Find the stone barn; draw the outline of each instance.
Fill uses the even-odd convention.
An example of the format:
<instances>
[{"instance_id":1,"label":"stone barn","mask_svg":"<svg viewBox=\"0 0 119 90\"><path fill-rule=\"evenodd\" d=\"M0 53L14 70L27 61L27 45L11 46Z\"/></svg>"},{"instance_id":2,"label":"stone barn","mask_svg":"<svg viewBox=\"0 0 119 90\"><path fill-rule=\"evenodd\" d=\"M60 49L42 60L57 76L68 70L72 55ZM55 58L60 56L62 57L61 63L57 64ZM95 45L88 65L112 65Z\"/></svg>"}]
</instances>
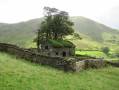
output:
<instances>
[{"instance_id":1,"label":"stone barn","mask_svg":"<svg viewBox=\"0 0 119 90\"><path fill-rule=\"evenodd\" d=\"M70 56L74 56L75 54L75 45L69 41L59 40L49 39L45 41L41 46L42 53L43 52L47 52L51 54L51 55L64 56L62 57Z\"/></svg>"}]
</instances>

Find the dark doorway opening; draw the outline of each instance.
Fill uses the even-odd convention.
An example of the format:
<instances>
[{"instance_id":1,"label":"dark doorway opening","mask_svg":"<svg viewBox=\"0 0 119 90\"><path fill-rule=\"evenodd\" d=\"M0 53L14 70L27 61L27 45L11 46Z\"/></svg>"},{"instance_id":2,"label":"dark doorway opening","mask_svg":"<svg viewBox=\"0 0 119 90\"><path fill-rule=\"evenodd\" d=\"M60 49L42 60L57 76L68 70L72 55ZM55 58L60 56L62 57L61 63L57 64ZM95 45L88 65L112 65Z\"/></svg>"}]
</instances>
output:
<instances>
[{"instance_id":1,"label":"dark doorway opening","mask_svg":"<svg viewBox=\"0 0 119 90\"><path fill-rule=\"evenodd\" d=\"M56 52L56 55L58 55L58 52Z\"/></svg>"},{"instance_id":2,"label":"dark doorway opening","mask_svg":"<svg viewBox=\"0 0 119 90\"><path fill-rule=\"evenodd\" d=\"M48 49L48 46L45 46L45 49Z\"/></svg>"},{"instance_id":3,"label":"dark doorway opening","mask_svg":"<svg viewBox=\"0 0 119 90\"><path fill-rule=\"evenodd\" d=\"M63 52L63 57L65 57L66 56L66 52Z\"/></svg>"}]
</instances>

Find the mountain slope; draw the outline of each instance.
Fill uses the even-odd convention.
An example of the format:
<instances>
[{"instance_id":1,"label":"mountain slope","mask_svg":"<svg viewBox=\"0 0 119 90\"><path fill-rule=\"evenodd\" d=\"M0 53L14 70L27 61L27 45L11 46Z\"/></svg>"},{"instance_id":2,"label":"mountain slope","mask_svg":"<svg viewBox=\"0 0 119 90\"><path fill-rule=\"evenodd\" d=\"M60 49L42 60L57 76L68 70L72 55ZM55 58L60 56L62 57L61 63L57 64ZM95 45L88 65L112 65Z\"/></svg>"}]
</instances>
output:
<instances>
[{"instance_id":1,"label":"mountain slope","mask_svg":"<svg viewBox=\"0 0 119 90\"><path fill-rule=\"evenodd\" d=\"M29 41L32 41L33 37L34 38L36 30L38 26L41 22L42 20L43 22L43 18L39 19L36 19L30 20L26 22L23 22L14 24L10 24L6 26L7 25L0 27L0 42L5 42L14 44L18 45L23 46Z\"/></svg>"},{"instance_id":2,"label":"mountain slope","mask_svg":"<svg viewBox=\"0 0 119 90\"><path fill-rule=\"evenodd\" d=\"M118 33L119 35L119 31L115 29L113 29L102 24L96 22L87 18L81 17L71 17L71 20L74 22L75 26L74 24L74 29L78 32L85 34L85 35L90 37L93 41L102 42L104 41L102 35L104 32L107 33L113 34L117 34Z\"/></svg>"},{"instance_id":3,"label":"mountain slope","mask_svg":"<svg viewBox=\"0 0 119 90\"><path fill-rule=\"evenodd\" d=\"M84 17L78 16L74 17L70 17L70 18L74 23L74 27L73 25L74 30L80 34L83 39L84 40L77 40L73 41L77 46L77 48L84 48L91 49L95 47L96 48L103 46L112 46L112 42L114 44L112 41L115 41L115 47L116 46L118 45L119 37L119 31L106 26L89 19ZM39 25L44 19L45 18L41 18L37 19L33 19L26 22L22 22L14 24L8 24L0 23L0 42L10 43L15 44L22 47L29 47L31 43L32 46L32 43L34 36L35 38L35 33L37 28ZM78 44L79 42L80 44L80 45Z\"/></svg>"}]
</instances>

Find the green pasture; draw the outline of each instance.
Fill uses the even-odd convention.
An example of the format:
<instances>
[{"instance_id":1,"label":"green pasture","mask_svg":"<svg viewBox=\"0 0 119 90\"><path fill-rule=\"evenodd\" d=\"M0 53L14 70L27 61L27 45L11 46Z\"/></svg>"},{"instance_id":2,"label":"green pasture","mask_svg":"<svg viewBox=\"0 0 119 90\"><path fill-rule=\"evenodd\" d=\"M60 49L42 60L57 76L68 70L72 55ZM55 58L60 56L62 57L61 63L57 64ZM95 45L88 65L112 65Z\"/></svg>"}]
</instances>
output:
<instances>
[{"instance_id":1,"label":"green pasture","mask_svg":"<svg viewBox=\"0 0 119 90\"><path fill-rule=\"evenodd\" d=\"M32 63L28 61L23 59L19 59L15 56L10 54L0 52L0 90L119 90L119 68L115 67L108 66L108 67L101 69L86 69L79 72L67 72L60 70L47 66L43 66L38 64Z\"/></svg>"},{"instance_id":2,"label":"green pasture","mask_svg":"<svg viewBox=\"0 0 119 90\"><path fill-rule=\"evenodd\" d=\"M107 58L108 61L115 60L119 60L119 58Z\"/></svg>"},{"instance_id":3,"label":"green pasture","mask_svg":"<svg viewBox=\"0 0 119 90\"><path fill-rule=\"evenodd\" d=\"M84 55L88 55L97 57L98 58L103 57L107 57L108 55L102 52L98 51L76 51L76 54Z\"/></svg>"},{"instance_id":4,"label":"green pasture","mask_svg":"<svg viewBox=\"0 0 119 90\"><path fill-rule=\"evenodd\" d=\"M104 58L109 61L112 60L119 60L119 58L110 58L109 55L110 55L115 52L110 52L107 54L103 53L105 52L97 51L75 51L76 54L83 55L87 55L99 58L105 57Z\"/></svg>"}]
</instances>

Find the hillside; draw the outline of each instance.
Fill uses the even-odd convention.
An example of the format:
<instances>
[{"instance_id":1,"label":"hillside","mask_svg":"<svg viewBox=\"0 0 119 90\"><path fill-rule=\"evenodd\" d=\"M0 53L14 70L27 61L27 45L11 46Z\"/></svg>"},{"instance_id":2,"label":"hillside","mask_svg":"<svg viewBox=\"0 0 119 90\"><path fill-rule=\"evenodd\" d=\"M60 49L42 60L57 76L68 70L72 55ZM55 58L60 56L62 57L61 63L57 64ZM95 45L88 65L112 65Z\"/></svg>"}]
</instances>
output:
<instances>
[{"instance_id":1,"label":"hillside","mask_svg":"<svg viewBox=\"0 0 119 90\"><path fill-rule=\"evenodd\" d=\"M103 33L114 34L119 34L119 31L115 29L113 29L102 24L96 22L90 19L86 18L79 16L81 17L71 17L71 19L74 23L74 28L76 31L81 33L85 35L90 37L93 41L101 42L105 41L104 40L102 36Z\"/></svg>"},{"instance_id":2,"label":"hillside","mask_svg":"<svg viewBox=\"0 0 119 90\"><path fill-rule=\"evenodd\" d=\"M100 47L104 46L108 46L114 48L119 44L119 31L115 29L113 29L102 24L96 22L87 18L79 16L75 16L77 17L70 17L70 19L74 22L74 26L72 27L76 30L75 31L79 33L83 39L84 40L73 40L74 44L76 44L78 50L79 48L86 49L98 49ZM22 22L14 24L8 24L0 23L0 42L10 43L15 44L22 47L30 47L34 44L32 42L35 35L36 30L39 25L44 19L45 18L40 18L38 19L34 19L24 22Z\"/></svg>"},{"instance_id":3,"label":"hillside","mask_svg":"<svg viewBox=\"0 0 119 90\"><path fill-rule=\"evenodd\" d=\"M65 90L118 90L119 86L119 81L118 83L119 77L119 68L115 67L108 67L101 69L86 69L82 71L78 72L64 72L64 71L53 68L47 66L43 66L39 64L29 62L29 61L22 59L18 59L18 57L6 53L0 52L0 90L60 90L58 89Z\"/></svg>"},{"instance_id":4,"label":"hillside","mask_svg":"<svg viewBox=\"0 0 119 90\"><path fill-rule=\"evenodd\" d=\"M42 19L38 19L30 20L26 22L22 22L14 24L11 24L5 25L1 27L0 28L0 42L4 42L18 45L19 46L25 46L28 44L26 43L32 42L33 39L35 35L36 30L38 26L41 22L43 19L41 18Z\"/></svg>"}]
</instances>

